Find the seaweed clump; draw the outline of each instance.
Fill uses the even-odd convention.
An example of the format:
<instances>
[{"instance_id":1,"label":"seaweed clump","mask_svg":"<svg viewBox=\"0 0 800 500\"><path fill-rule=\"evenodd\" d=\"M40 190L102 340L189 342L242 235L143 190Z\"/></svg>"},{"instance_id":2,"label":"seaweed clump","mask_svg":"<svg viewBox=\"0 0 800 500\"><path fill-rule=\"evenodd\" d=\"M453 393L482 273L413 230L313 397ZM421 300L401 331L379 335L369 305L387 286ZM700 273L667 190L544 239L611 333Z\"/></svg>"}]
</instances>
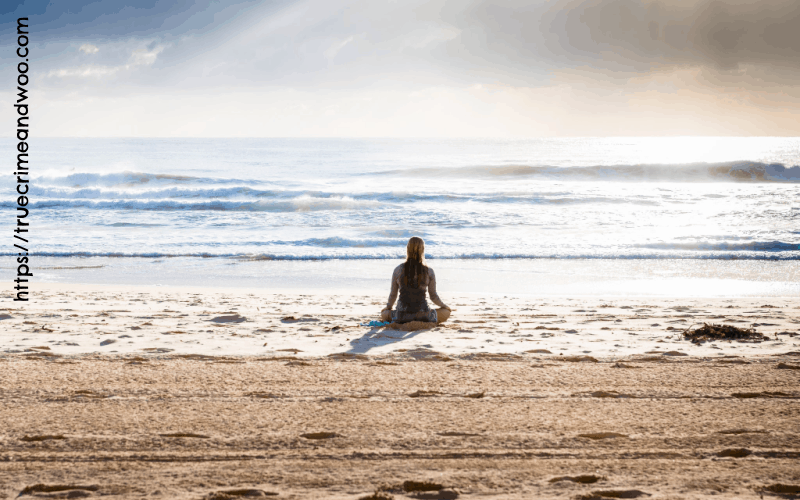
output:
<instances>
[{"instance_id":1,"label":"seaweed clump","mask_svg":"<svg viewBox=\"0 0 800 500\"><path fill-rule=\"evenodd\" d=\"M741 328L731 325L724 325L704 323L702 327L693 330L689 329L685 330L683 334L686 338L690 339L692 343L698 343L709 340L750 340L759 341L767 339L766 336L752 328L748 329Z\"/></svg>"}]
</instances>

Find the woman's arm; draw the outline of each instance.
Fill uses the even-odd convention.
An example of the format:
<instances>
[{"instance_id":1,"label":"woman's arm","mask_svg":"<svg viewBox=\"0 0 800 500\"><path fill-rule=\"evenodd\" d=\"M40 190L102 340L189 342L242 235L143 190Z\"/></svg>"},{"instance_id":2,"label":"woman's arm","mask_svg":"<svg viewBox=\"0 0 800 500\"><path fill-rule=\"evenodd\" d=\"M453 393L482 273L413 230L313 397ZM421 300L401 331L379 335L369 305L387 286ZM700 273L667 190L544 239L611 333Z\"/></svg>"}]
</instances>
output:
<instances>
[{"instance_id":1,"label":"woman's arm","mask_svg":"<svg viewBox=\"0 0 800 500\"><path fill-rule=\"evenodd\" d=\"M429 273L429 277L428 290L432 303L433 302L441 308L451 309L443 303L439 297L436 290L436 280L435 275L433 269L429 267L428 269Z\"/></svg>"},{"instance_id":2,"label":"woman's arm","mask_svg":"<svg viewBox=\"0 0 800 500\"><path fill-rule=\"evenodd\" d=\"M383 310L391 310L397 298L399 287L399 279L400 273L402 269L402 265L395 268L391 280L391 289L389 297L386 308Z\"/></svg>"}]
</instances>

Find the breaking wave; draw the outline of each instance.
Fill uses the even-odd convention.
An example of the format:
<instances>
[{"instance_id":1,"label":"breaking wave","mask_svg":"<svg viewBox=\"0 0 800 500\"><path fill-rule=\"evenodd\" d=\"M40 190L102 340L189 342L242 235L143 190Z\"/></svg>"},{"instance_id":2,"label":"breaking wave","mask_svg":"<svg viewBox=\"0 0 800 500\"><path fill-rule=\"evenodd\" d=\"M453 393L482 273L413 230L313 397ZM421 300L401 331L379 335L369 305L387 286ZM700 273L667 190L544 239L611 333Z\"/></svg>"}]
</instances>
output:
<instances>
[{"instance_id":1,"label":"breaking wave","mask_svg":"<svg viewBox=\"0 0 800 500\"><path fill-rule=\"evenodd\" d=\"M759 252L777 252L800 251L800 243L790 243L778 241L753 241L755 242L719 243L707 243L703 242L693 243L663 243L639 245L639 248L644 248L661 250L711 251L720 252L742 251Z\"/></svg>"},{"instance_id":2,"label":"breaking wave","mask_svg":"<svg viewBox=\"0 0 800 500\"><path fill-rule=\"evenodd\" d=\"M88 172L78 172L65 175L43 175L34 177L33 182L38 185L59 186L76 188L89 187L121 187L134 188L144 186L188 185L194 183L222 184L252 182L239 179L232 179L200 177L181 175L145 173L141 172L124 171L105 174Z\"/></svg>"},{"instance_id":3,"label":"breaking wave","mask_svg":"<svg viewBox=\"0 0 800 500\"><path fill-rule=\"evenodd\" d=\"M777 255L763 252L757 253L730 252L724 253L687 253L681 252L631 253L623 254L607 252L593 253L536 254L520 253L462 253L426 255L426 260L526 260L541 259L564 260L744 260L767 261L791 261L800 260L800 251L787 254ZM234 259L238 261L319 261L342 260L401 260L405 258L405 251L377 253L349 254L326 253L312 254L235 253L191 252L81 252L46 252L31 252L32 257L99 258L213 258ZM18 253L0 252L0 256L16 256Z\"/></svg>"},{"instance_id":4,"label":"breaking wave","mask_svg":"<svg viewBox=\"0 0 800 500\"><path fill-rule=\"evenodd\" d=\"M28 205L34 209L67 209L82 208L104 210L138 210L171 211L183 210L194 211L236 211L259 212L295 212L333 210L354 210L364 208L374 208L379 206L379 202L372 200L357 200L346 196L341 197L318 198L307 196L302 196L286 200L258 200L254 201L208 200L194 202L168 199L154 200L135 200L126 199L120 200L56 199L36 201Z\"/></svg>"},{"instance_id":5,"label":"breaking wave","mask_svg":"<svg viewBox=\"0 0 800 500\"><path fill-rule=\"evenodd\" d=\"M796 183L800 182L800 166L787 167L778 163L771 164L747 161L734 162L677 164L622 165L577 167L541 166L485 166L442 168L421 168L375 172L371 175L470 178L505 178L526 177L566 181L570 180L583 181L621 181L704 182L721 181L744 182L781 182Z\"/></svg>"}]
</instances>

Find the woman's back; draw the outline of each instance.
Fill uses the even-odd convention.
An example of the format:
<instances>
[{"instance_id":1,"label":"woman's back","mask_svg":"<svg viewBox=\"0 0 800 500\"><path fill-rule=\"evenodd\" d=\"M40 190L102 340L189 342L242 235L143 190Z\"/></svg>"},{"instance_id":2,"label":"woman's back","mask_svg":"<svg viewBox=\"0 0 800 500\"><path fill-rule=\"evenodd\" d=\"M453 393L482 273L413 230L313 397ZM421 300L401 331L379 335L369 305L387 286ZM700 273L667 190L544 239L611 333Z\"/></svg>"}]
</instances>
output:
<instances>
[{"instance_id":1,"label":"woman's back","mask_svg":"<svg viewBox=\"0 0 800 500\"><path fill-rule=\"evenodd\" d=\"M436 322L435 311L431 310L426 299L426 293L430 296L430 300L440 307L446 307L439 297L436 291L436 281L435 274L432 268L425 266L421 274L414 276L407 272L405 264L400 264L395 269L392 276L392 285L389 300L389 309L397 298L396 316L392 318L398 322L418 320Z\"/></svg>"},{"instance_id":2,"label":"woman's back","mask_svg":"<svg viewBox=\"0 0 800 500\"><path fill-rule=\"evenodd\" d=\"M449 308L441 301L436 291L436 279L433 270L424 264L424 241L417 237L412 237L407 246L407 260L395 268L392 275L391 290L387 307L383 310L381 315L384 320L390 319L396 322L420 321L437 322L442 321L449 316ZM426 298L426 291L430 296L430 300L447 311L442 313L442 318L438 318L436 310L432 310L428 305ZM397 299L397 309L393 311L392 307Z\"/></svg>"}]
</instances>

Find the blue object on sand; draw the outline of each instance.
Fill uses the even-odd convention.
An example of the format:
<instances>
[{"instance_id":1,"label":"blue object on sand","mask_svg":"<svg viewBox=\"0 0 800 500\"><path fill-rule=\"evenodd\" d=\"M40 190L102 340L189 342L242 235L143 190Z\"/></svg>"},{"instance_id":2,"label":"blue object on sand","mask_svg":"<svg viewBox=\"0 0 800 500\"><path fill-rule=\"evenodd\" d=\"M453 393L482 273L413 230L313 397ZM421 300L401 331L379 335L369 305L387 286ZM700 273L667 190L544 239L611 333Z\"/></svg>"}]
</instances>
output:
<instances>
[{"instance_id":1,"label":"blue object on sand","mask_svg":"<svg viewBox=\"0 0 800 500\"><path fill-rule=\"evenodd\" d=\"M385 326L391 324L390 322L374 321L374 320L369 322L360 324L361 326L376 327Z\"/></svg>"}]
</instances>

